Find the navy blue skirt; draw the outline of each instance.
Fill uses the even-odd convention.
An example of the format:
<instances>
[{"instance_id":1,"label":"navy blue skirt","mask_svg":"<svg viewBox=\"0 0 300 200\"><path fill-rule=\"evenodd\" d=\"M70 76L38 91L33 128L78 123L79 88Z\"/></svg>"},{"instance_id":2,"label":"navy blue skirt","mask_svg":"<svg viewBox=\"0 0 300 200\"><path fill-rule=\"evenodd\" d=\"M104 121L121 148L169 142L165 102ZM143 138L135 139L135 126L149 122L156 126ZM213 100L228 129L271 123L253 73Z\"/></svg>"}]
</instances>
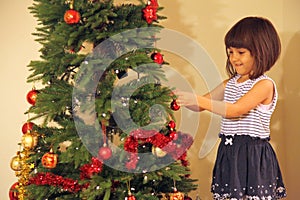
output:
<instances>
[{"instance_id":1,"label":"navy blue skirt","mask_svg":"<svg viewBox=\"0 0 300 200\"><path fill-rule=\"evenodd\" d=\"M273 200L280 199L286 196L286 190L284 186L280 169L276 155L272 147L269 142L269 139L263 139L246 136L233 136L235 137L220 135L221 141L219 145L217 156L213 172L213 176L211 190L214 199L219 200L223 200L227 199L238 200L246 199L253 200Z\"/></svg>"}]
</instances>

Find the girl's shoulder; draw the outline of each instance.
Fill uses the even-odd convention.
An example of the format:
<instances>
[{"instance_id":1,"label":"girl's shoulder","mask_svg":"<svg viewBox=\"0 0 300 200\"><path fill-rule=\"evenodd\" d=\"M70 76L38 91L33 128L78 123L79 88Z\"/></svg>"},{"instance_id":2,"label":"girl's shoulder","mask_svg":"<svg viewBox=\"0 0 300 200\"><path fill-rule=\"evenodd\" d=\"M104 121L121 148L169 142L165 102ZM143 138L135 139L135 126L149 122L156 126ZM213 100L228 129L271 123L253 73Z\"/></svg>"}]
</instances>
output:
<instances>
[{"instance_id":1,"label":"girl's shoulder","mask_svg":"<svg viewBox=\"0 0 300 200\"><path fill-rule=\"evenodd\" d=\"M265 74L262 75L258 77L259 78L254 79L252 85L254 85L260 81L265 80L271 81L275 87L276 85L276 84L274 80Z\"/></svg>"},{"instance_id":2,"label":"girl's shoulder","mask_svg":"<svg viewBox=\"0 0 300 200\"><path fill-rule=\"evenodd\" d=\"M264 74L261 75L257 78L253 80L256 80L258 81L264 79L268 79L272 80L268 75Z\"/></svg>"},{"instance_id":3,"label":"girl's shoulder","mask_svg":"<svg viewBox=\"0 0 300 200\"><path fill-rule=\"evenodd\" d=\"M237 81L240 77L241 76L237 74L230 78L223 81L224 87L244 87L249 89L251 88L257 83L264 80L272 82L275 87L276 87L276 84L273 79L268 76L269 75L264 74L254 79L249 79L246 81L239 83Z\"/></svg>"}]
</instances>

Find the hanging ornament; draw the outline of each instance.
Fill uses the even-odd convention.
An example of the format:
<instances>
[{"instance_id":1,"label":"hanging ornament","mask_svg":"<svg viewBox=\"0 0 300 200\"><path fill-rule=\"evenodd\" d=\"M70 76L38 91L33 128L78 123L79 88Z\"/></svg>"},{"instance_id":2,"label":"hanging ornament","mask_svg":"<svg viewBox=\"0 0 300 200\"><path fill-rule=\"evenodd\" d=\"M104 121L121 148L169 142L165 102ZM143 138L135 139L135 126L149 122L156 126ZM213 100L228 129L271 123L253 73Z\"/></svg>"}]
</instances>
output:
<instances>
[{"instance_id":1,"label":"hanging ornament","mask_svg":"<svg viewBox=\"0 0 300 200\"><path fill-rule=\"evenodd\" d=\"M125 200L136 200L135 196L130 193L132 192L128 192L128 197L125 198Z\"/></svg>"},{"instance_id":2,"label":"hanging ornament","mask_svg":"<svg viewBox=\"0 0 300 200\"><path fill-rule=\"evenodd\" d=\"M168 153L166 152L160 148L158 147L153 146L152 149L152 154L158 157L163 157Z\"/></svg>"},{"instance_id":3,"label":"hanging ornament","mask_svg":"<svg viewBox=\"0 0 300 200\"><path fill-rule=\"evenodd\" d=\"M170 106L172 110L176 111L180 109L180 107L177 103L176 99L172 99L174 100L172 101Z\"/></svg>"},{"instance_id":4,"label":"hanging ornament","mask_svg":"<svg viewBox=\"0 0 300 200\"><path fill-rule=\"evenodd\" d=\"M112 150L108 147L106 143L99 149L98 154L98 156L100 160L107 160L111 158L112 154Z\"/></svg>"},{"instance_id":5,"label":"hanging ornament","mask_svg":"<svg viewBox=\"0 0 300 200\"><path fill-rule=\"evenodd\" d=\"M117 76L119 80L120 79L124 78L128 76L128 74L126 70L119 70L118 69L114 70L114 71Z\"/></svg>"},{"instance_id":6,"label":"hanging ornament","mask_svg":"<svg viewBox=\"0 0 300 200\"><path fill-rule=\"evenodd\" d=\"M10 187L9 192L9 199L12 200L19 200L18 195L18 190L19 182L16 182Z\"/></svg>"},{"instance_id":7,"label":"hanging ornament","mask_svg":"<svg viewBox=\"0 0 300 200\"><path fill-rule=\"evenodd\" d=\"M42 164L45 168L51 169L56 167L58 160L58 155L54 153L52 147L49 152L43 155L42 160L41 158Z\"/></svg>"},{"instance_id":8,"label":"hanging ornament","mask_svg":"<svg viewBox=\"0 0 300 200\"><path fill-rule=\"evenodd\" d=\"M64 17L64 21L68 24L76 24L80 21L81 17L80 13L78 11L74 10L74 0L70 0L68 3L70 4L70 9L65 12Z\"/></svg>"},{"instance_id":9,"label":"hanging ornament","mask_svg":"<svg viewBox=\"0 0 300 200\"><path fill-rule=\"evenodd\" d=\"M130 180L128 180L126 184L127 184L128 194L128 195L126 198L125 196L125 200L136 200L135 196L131 193Z\"/></svg>"},{"instance_id":10,"label":"hanging ornament","mask_svg":"<svg viewBox=\"0 0 300 200\"><path fill-rule=\"evenodd\" d=\"M157 0L149 0L147 4L155 9L158 9L159 6Z\"/></svg>"},{"instance_id":11,"label":"hanging ornament","mask_svg":"<svg viewBox=\"0 0 300 200\"><path fill-rule=\"evenodd\" d=\"M21 141L21 143L25 150L30 150L34 148L37 144L38 140L38 138L36 134L37 133L32 133L28 132L24 134L23 135Z\"/></svg>"},{"instance_id":12,"label":"hanging ornament","mask_svg":"<svg viewBox=\"0 0 300 200\"><path fill-rule=\"evenodd\" d=\"M103 120L101 122L101 127L102 131L103 139L104 142L102 147L99 148L98 153L98 158L103 161L103 160L107 160L111 158L112 154L112 152L111 148L108 147L106 141L106 122L107 121Z\"/></svg>"},{"instance_id":13,"label":"hanging ornament","mask_svg":"<svg viewBox=\"0 0 300 200\"><path fill-rule=\"evenodd\" d=\"M81 17L80 13L77 11L73 9L70 9L66 11L64 15L64 21L68 24L76 24L80 21Z\"/></svg>"},{"instance_id":14,"label":"hanging ornament","mask_svg":"<svg viewBox=\"0 0 300 200\"><path fill-rule=\"evenodd\" d=\"M11 169L15 171L19 171L22 170L22 164L23 164L22 160L20 156L20 152L18 151L16 156L14 156L11 160L10 165Z\"/></svg>"},{"instance_id":15,"label":"hanging ornament","mask_svg":"<svg viewBox=\"0 0 300 200\"><path fill-rule=\"evenodd\" d=\"M172 119L168 124L168 126L169 130L174 131L176 126L176 124Z\"/></svg>"},{"instance_id":16,"label":"hanging ornament","mask_svg":"<svg viewBox=\"0 0 300 200\"><path fill-rule=\"evenodd\" d=\"M27 122L22 125L22 133L24 134L32 131L33 130L33 126L36 125L32 122L28 122L30 121Z\"/></svg>"},{"instance_id":17,"label":"hanging ornament","mask_svg":"<svg viewBox=\"0 0 300 200\"><path fill-rule=\"evenodd\" d=\"M179 193L175 187L173 193L170 194L170 200L184 200L184 194L180 192Z\"/></svg>"},{"instance_id":18,"label":"hanging ornament","mask_svg":"<svg viewBox=\"0 0 300 200\"><path fill-rule=\"evenodd\" d=\"M185 195L184 198L184 200L192 200L192 198L188 196Z\"/></svg>"},{"instance_id":19,"label":"hanging ornament","mask_svg":"<svg viewBox=\"0 0 300 200\"><path fill-rule=\"evenodd\" d=\"M144 175L143 181L143 185L144 184L148 183L149 180L147 175Z\"/></svg>"},{"instance_id":20,"label":"hanging ornament","mask_svg":"<svg viewBox=\"0 0 300 200\"><path fill-rule=\"evenodd\" d=\"M172 131L169 133L169 137L173 140L177 140L178 139L178 135L176 131Z\"/></svg>"},{"instance_id":21,"label":"hanging ornament","mask_svg":"<svg viewBox=\"0 0 300 200\"><path fill-rule=\"evenodd\" d=\"M157 20L157 14L156 16L157 9L154 7L150 5L147 5L144 9L143 7L142 13L143 11L143 16L147 23L150 24L154 21Z\"/></svg>"},{"instance_id":22,"label":"hanging ornament","mask_svg":"<svg viewBox=\"0 0 300 200\"><path fill-rule=\"evenodd\" d=\"M164 61L163 56L161 53L156 52L156 53L151 54L151 59L158 64L163 64Z\"/></svg>"},{"instance_id":23,"label":"hanging ornament","mask_svg":"<svg viewBox=\"0 0 300 200\"><path fill-rule=\"evenodd\" d=\"M37 91L34 87L32 90L27 93L26 98L28 102L29 103L34 106L35 105L38 93L39 93L38 90Z\"/></svg>"}]
</instances>

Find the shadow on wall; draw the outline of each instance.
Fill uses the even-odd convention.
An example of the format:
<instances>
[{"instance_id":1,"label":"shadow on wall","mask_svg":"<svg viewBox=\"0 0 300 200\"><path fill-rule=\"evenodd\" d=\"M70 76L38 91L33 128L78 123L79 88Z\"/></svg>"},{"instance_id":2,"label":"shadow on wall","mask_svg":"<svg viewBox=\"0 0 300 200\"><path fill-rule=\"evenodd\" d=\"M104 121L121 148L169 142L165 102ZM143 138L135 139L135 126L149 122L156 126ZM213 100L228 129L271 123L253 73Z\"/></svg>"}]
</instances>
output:
<instances>
[{"instance_id":1,"label":"shadow on wall","mask_svg":"<svg viewBox=\"0 0 300 200\"><path fill-rule=\"evenodd\" d=\"M195 0L190 1L176 0L171 1L161 1L161 4L164 8L162 12L162 15L168 18L161 23L166 29L171 29L185 35L198 41L199 45L213 41L218 37L223 34L224 28L219 24L227 24L223 22L228 21L225 16L220 16L220 9L225 7L220 2L215 0L211 1ZM195 123L199 123L199 127L196 135L194 139L194 143L188 153L189 159L191 166L191 177L200 180L198 181L199 187L197 191L191 192L190 196L194 199L198 193L202 200L209 200L213 198L210 192L211 176L215 159L217 147L213 141L210 153L207 156L201 159L198 158L199 151L204 142L204 139L210 126L212 116L206 112L201 113L199 122L194 119L189 120ZM191 66L191 63L180 62L177 58L173 58L169 55L165 57L172 67L176 68L180 73L191 85L197 93L202 94L208 92L205 80L212 79L220 79L219 74L215 75L219 77L202 77L194 73L191 69L198 66ZM216 142L218 135L218 131L214 132L210 132L210 138L213 138ZM188 48L188 44L181 44L177 41L174 41L175 45L184 45L183 48ZM212 46L212 43L205 46ZM193 54L191 47L190 53ZM223 41L222 37L219 41Z\"/></svg>"},{"instance_id":2,"label":"shadow on wall","mask_svg":"<svg viewBox=\"0 0 300 200\"><path fill-rule=\"evenodd\" d=\"M284 110L280 120L282 120L284 132L284 137L286 149L285 152L285 174L284 174L288 195L288 199L292 200L299 198L299 182L300 176L299 172L300 166L300 158L298 154L300 150L299 142L300 140L300 122L299 118L300 110L300 81L299 77L300 71L300 30L295 35L291 37L290 41L288 42L285 54L283 58L283 62L284 70L283 68L282 87L282 91L284 91L282 106Z\"/></svg>"},{"instance_id":3,"label":"shadow on wall","mask_svg":"<svg viewBox=\"0 0 300 200\"><path fill-rule=\"evenodd\" d=\"M224 25L229 25L225 22L229 20L225 16L221 16L220 13L221 9L229 5L223 4L219 1L215 0L210 1L198 0L192 0L188 2L181 0L174 0L172 1L161 1L161 2L163 8L162 15L168 18L161 23L165 28L176 31L195 41L200 46L210 53L207 48L212 48L211 51L214 51L215 46L212 43L217 39L223 42L224 32ZM199 84L199 77L194 73L190 73L189 68L196 68L200 66L178 66L177 63L173 62L167 58L166 58L172 66L177 67L180 71L190 83L194 88L201 87L202 92L207 92L206 85ZM180 43L180 41L175 40L173 45L181 46L185 49L189 48L189 43ZM222 64L221 72L223 72L219 74L224 74L225 70L225 60ZM220 77L200 77L205 80L214 79L214 78L218 79ZM225 48L223 43L220 45L222 49L221 52L225 54ZM193 48L190 48L190 54L193 54ZM220 76L217 73L216 76Z\"/></svg>"}]
</instances>

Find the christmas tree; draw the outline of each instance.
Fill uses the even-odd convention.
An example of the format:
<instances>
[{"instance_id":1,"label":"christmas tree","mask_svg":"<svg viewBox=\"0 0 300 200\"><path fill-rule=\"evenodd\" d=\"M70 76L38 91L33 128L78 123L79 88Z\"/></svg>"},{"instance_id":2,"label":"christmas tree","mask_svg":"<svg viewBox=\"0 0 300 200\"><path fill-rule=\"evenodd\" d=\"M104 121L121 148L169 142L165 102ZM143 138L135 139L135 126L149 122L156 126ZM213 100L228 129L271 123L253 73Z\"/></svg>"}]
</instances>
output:
<instances>
[{"instance_id":1,"label":"christmas tree","mask_svg":"<svg viewBox=\"0 0 300 200\"><path fill-rule=\"evenodd\" d=\"M106 199L190 199L187 193L196 188L194 180L190 178L189 164L187 158L187 151L191 145L193 138L188 134L176 130L176 121L173 112L181 108L176 103L176 97L172 92L173 88L163 85L161 81L167 81L162 66L168 64L160 50L155 45L157 40L156 35L163 27L158 22L166 18L158 14L162 8L158 4L157 0L141 1L137 4L116 4L111 0L35 0L29 9L39 23L35 35L42 46L40 60L32 61L28 66L31 73L27 80L35 86L27 95L27 100L31 107L24 113L30 117L22 127L23 135L20 144L20 151L12 158L11 167L16 173L18 180L11 188L9 192L11 199L73 199ZM40 83L42 87L36 88L35 83Z\"/></svg>"}]
</instances>

